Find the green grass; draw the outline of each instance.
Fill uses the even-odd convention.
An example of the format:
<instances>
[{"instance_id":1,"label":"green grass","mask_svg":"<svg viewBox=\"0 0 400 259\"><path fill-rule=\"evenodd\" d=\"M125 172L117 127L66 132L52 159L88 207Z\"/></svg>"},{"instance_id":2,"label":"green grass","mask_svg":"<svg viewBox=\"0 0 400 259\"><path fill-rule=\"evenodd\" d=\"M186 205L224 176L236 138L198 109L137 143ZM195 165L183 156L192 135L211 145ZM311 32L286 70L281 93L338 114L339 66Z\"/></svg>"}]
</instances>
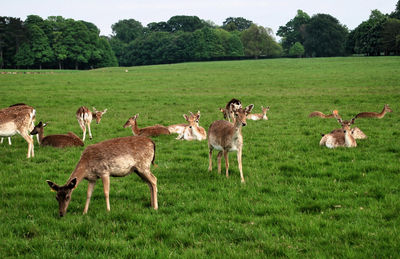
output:
<instances>
[{"instance_id":1,"label":"green grass","mask_svg":"<svg viewBox=\"0 0 400 259\"><path fill-rule=\"evenodd\" d=\"M230 154L230 179L217 173L215 153L213 172L208 172L208 150L206 141L185 142L175 140L175 136L156 137L156 167L151 169L158 179L159 211L150 209L150 191L136 174L123 178L112 178L110 194L111 212L106 212L101 180L96 186L88 214L82 216L87 186L86 180L75 190L66 217L58 219L58 204L45 181L49 179L59 184L64 184L78 161L83 148L57 149L40 147L35 143L35 158L26 159L27 143L19 136L12 137L13 145L0 144L0 254L2 258L23 256L45 258L49 257L106 258L115 257L164 258L168 257L227 258L303 257L314 258L336 257L355 258L395 258L400 256L400 114L400 57L368 58L288 59L192 63L127 68L116 68L87 71L56 71L52 74L0 74L0 107L23 101L37 108L37 121L49 122L44 135L72 131L81 136L81 131L74 115L80 105L108 110L99 125L92 124L93 141L87 140L85 145L116 137L132 135L131 131L122 127L128 118L139 112L138 127L162 124L184 123L182 113L201 111L200 124L207 130L212 121L223 118L218 109L233 97L240 99L244 105L255 104L255 112L261 112L260 105L269 106L268 121L249 121L244 130L243 170L246 183L241 185L235 152ZM308 113L317 110L327 113L337 108L344 119L349 119L360 111L380 111L387 102L394 111L381 119L359 119L355 123L369 138L358 142L358 147L353 149L340 148L333 150L318 145L321 133L326 133L340 126L334 119L307 118Z\"/></svg>"}]
</instances>

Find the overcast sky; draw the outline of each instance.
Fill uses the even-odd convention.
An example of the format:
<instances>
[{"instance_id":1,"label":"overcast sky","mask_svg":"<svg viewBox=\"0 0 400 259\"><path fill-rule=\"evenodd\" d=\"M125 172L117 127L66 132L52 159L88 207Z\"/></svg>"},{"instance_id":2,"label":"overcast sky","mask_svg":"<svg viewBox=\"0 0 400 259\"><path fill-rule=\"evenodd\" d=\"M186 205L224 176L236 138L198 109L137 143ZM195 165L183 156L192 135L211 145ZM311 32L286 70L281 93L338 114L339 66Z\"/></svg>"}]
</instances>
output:
<instances>
[{"instance_id":1,"label":"overcast sky","mask_svg":"<svg viewBox=\"0 0 400 259\"><path fill-rule=\"evenodd\" d=\"M45 19L49 16L61 16L78 20L83 20L95 24L100 30L102 35L112 35L111 25L123 19L134 19L141 22L144 27L151 22L167 21L171 17L177 15L193 15L205 20L209 20L221 26L227 17L242 17L262 26L272 28L275 34L280 27L296 16L298 8L304 11L311 16L318 13L331 14L350 29L354 29L363 21L367 20L372 10L377 9L383 13L390 13L395 10L397 0L277 0L159 0L41 0L0 0L0 16L6 16L17 17L25 20L27 16L33 14L38 15Z\"/></svg>"}]
</instances>

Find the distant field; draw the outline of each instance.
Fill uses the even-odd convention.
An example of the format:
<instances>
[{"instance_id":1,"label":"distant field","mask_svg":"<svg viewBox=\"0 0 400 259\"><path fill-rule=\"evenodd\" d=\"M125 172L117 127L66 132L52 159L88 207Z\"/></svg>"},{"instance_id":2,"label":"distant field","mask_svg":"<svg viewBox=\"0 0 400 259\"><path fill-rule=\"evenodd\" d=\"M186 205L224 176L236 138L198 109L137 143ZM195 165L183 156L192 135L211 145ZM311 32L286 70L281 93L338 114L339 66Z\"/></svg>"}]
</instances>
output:
<instances>
[{"instance_id":1,"label":"distant field","mask_svg":"<svg viewBox=\"0 0 400 259\"><path fill-rule=\"evenodd\" d=\"M133 134L122 127L128 118L139 112L138 127L160 124L167 125L185 122L181 114L201 111L200 125L207 129L214 120L223 119L219 110L233 97L240 99L244 105L254 104L256 113L261 112L261 105L271 107L266 121L250 121L244 129L243 171L246 183L241 185L235 152L230 154L230 179L217 173L215 151L213 172L208 172L208 142L175 141L175 135L156 137L156 167L151 170L158 179L159 211L151 210L149 188L135 175L122 178L112 178L110 194L111 211L107 214L101 180L95 188L88 214L82 215L86 197L87 181L82 182L74 192L67 214L62 220L58 216L58 204L45 181L49 179L59 184L64 184L78 161L83 148L59 149L39 147L35 139L35 158L26 159L27 143L19 136L12 137L13 145L9 146L6 141L0 145L0 257L75 258L102 258L125 257L135 258L170 257L219 258L306 257L399 258L400 252L400 57L376 57L372 58L281 59L245 61L190 63L83 71L57 71L35 74L0 74L0 103L2 108L23 101L37 109L37 121L49 122L44 135L72 132L83 136L75 117L75 112L82 105L108 110L99 125L92 124L93 140L86 140L86 145L108 139ZM321 135L341 126L333 119L308 118L308 113L318 110L327 114L336 108L345 120L360 112L367 111L380 112L385 103L394 110L381 119L358 119L355 123L369 138L357 141L359 147L351 149L340 148L333 150L318 146Z\"/></svg>"}]
</instances>

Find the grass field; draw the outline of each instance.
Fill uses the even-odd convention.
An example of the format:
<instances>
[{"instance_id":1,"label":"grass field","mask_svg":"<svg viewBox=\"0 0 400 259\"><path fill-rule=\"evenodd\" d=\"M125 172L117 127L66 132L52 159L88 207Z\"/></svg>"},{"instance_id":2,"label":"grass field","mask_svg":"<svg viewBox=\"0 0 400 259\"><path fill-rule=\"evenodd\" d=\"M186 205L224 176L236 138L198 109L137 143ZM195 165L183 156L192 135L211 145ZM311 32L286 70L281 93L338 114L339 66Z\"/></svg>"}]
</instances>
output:
<instances>
[{"instance_id":1,"label":"grass field","mask_svg":"<svg viewBox=\"0 0 400 259\"><path fill-rule=\"evenodd\" d=\"M255 104L254 112L261 112L260 105L271 106L267 121L249 121L244 129L243 171L246 182L241 185L235 152L230 154L230 179L217 173L215 151L213 172L208 172L208 154L207 141L193 142L175 140L175 136L156 137L156 167L151 170L158 179L159 211L150 208L150 193L147 186L134 174L124 178L112 178L110 194L111 212L106 212L101 180L95 188L88 214L82 215L88 182L83 181L74 192L65 218L58 218L58 204L45 181L49 179L59 184L64 184L78 161L83 148L57 149L38 146L35 139L35 158L26 159L27 143L19 136L12 137L13 145L0 144L0 257L15 257L100 258L123 257L150 258L154 257L237 258L290 257L398 258L400 254L400 57L378 57L370 58L283 59L244 61L190 63L126 68L110 68L87 71L57 71L53 73L0 75L0 103L2 108L21 101L34 106L37 111L37 121L49 122L44 135L74 132L81 137L82 133L75 118L75 112L82 105L108 110L99 125L92 124L93 140L86 140L86 145L112 138L132 135L131 131L122 127L128 118L139 112L138 127L184 123L182 113L201 111L200 125L207 130L212 121L223 118L218 109L233 97L240 99L244 105ZM381 111L386 102L394 110L382 119L359 119L354 123L369 137L352 149L340 148L333 150L319 146L321 135L341 126L333 119L307 118L310 112L317 110L327 113L336 108L345 120L362 111Z\"/></svg>"}]
</instances>

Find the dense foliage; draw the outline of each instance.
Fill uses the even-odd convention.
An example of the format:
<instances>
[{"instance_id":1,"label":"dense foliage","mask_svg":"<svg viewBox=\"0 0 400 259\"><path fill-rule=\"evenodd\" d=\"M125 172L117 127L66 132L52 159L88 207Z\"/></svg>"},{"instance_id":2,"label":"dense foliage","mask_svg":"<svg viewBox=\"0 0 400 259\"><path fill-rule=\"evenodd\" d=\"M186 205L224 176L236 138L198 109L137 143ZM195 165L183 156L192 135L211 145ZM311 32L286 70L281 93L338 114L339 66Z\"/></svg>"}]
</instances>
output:
<instances>
[{"instance_id":1,"label":"dense foliage","mask_svg":"<svg viewBox=\"0 0 400 259\"><path fill-rule=\"evenodd\" d=\"M83 21L76 21L72 19L65 19L60 16L52 16L45 20L38 16L30 14L24 22L18 18L6 17L0 17L0 68L60 68L79 68L84 69L118 65L117 60L106 37L99 36L100 31L94 24Z\"/></svg>"},{"instance_id":2,"label":"dense foliage","mask_svg":"<svg viewBox=\"0 0 400 259\"><path fill-rule=\"evenodd\" d=\"M281 37L281 42L277 42L270 28L260 26L242 17L228 17L220 27L209 21L205 21L196 16L179 15L171 17L168 21L152 22L144 26L140 22L133 19L120 20L112 26L112 33L109 37L99 36L99 29L92 23L55 16L51 16L44 20L40 16L30 15L25 21L11 17L0 17L0 68L67 68L84 69L111 66L127 66L174 63L192 61L277 57L283 56L298 57L330 57L357 54L373 56L382 55L400 55L400 0L391 14L384 14L377 10L372 10L369 18L351 31L336 18L328 14L317 14L310 16L302 10L298 10L296 16L278 29L277 36Z\"/></svg>"}]
</instances>

